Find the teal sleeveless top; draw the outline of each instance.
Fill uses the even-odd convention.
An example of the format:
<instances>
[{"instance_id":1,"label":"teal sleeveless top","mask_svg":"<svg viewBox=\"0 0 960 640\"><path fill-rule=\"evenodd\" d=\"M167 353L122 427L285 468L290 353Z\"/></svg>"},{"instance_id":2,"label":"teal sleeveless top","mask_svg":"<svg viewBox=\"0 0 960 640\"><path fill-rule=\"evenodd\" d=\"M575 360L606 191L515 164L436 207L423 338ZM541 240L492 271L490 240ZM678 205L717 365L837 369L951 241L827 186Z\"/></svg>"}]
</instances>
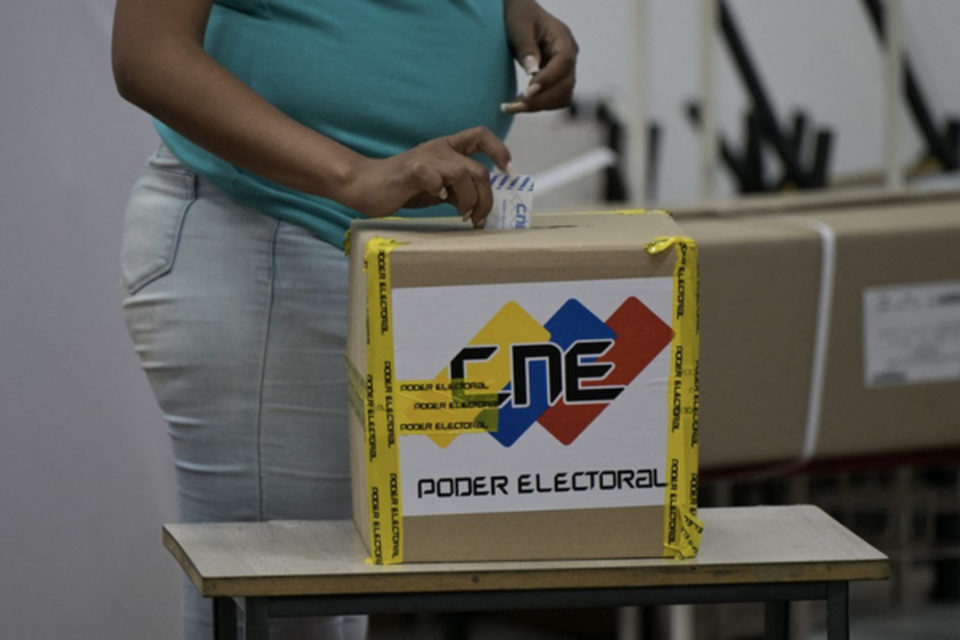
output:
<instances>
[{"instance_id":1,"label":"teal sleeveless top","mask_svg":"<svg viewBox=\"0 0 960 640\"><path fill-rule=\"evenodd\" d=\"M205 37L205 49L224 66L287 115L370 158L390 157L431 139L482 124L504 138L512 121L498 107L516 96L514 66L504 30L502 0L216 0ZM186 140L161 122L155 123L162 140L185 164L237 200L276 218L303 226L323 240L341 247L350 222L361 215L335 202L290 189L228 163ZM452 206L444 205L428 209L400 211L400 215L431 216L454 214Z\"/></svg>"}]
</instances>

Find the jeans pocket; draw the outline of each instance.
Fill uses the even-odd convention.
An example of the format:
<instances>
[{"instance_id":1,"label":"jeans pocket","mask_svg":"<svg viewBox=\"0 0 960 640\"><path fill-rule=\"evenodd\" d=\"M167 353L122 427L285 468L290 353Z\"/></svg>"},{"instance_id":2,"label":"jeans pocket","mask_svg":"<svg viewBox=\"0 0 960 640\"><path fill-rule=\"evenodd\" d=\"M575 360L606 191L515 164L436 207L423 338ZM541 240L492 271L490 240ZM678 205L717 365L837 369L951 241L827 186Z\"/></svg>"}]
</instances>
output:
<instances>
[{"instance_id":1,"label":"jeans pocket","mask_svg":"<svg viewBox=\"0 0 960 640\"><path fill-rule=\"evenodd\" d=\"M124 214L120 254L123 285L128 295L133 295L148 284L169 273L173 267L184 221L188 210L196 198L196 176L165 149L161 148L149 162L134 186Z\"/></svg>"}]
</instances>

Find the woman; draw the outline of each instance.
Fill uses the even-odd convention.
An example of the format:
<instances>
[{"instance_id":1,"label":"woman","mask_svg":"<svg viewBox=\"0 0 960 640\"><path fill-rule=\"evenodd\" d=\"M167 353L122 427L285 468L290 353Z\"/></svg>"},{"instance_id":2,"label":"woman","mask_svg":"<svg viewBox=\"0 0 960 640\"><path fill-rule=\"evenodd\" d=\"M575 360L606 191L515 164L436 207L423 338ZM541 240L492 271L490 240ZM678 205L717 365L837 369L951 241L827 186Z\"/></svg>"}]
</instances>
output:
<instances>
[{"instance_id":1,"label":"woman","mask_svg":"<svg viewBox=\"0 0 960 640\"><path fill-rule=\"evenodd\" d=\"M565 107L572 98L577 47L568 29L532 0L117 0L112 60L118 89L125 98L154 116L162 144L135 185L125 216L121 254L126 297L124 305L129 331L170 429L176 466L181 519L186 522L350 518L346 383L343 359L346 330L346 262L341 249L350 220L362 216L457 214L481 228L493 202L484 155L503 171L509 171L510 155L503 142L513 113ZM356 638L364 636L364 620L324 619L303 624L282 620L271 637ZM191 639L211 637L210 608L189 588L185 589L184 634ZM516 97L513 58L532 76L522 95Z\"/></svg>"}]
</instances>

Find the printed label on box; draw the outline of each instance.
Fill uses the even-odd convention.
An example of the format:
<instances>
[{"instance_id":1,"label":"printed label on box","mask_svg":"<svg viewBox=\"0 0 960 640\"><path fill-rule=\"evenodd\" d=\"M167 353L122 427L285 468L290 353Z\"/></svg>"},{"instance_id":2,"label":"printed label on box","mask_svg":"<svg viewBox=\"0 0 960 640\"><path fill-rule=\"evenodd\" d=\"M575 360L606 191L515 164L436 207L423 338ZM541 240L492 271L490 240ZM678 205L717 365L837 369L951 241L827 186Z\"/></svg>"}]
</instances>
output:
<instances>
[{"instance_id":1,"label":"printed label on box","mask_svg":"<svg viewBox=\"0 0 960 640\"><path fill-rule=\"evenodd\" d=\"M403 516L413 516L659 505L665 503L669 382L673 280L669 278L639 278L603 281L511 284L393 289L392 301L394 328L394 414L400 439L400 470Z\"/></svg>"},{"instance_id":2,"label":"printed label on box","mask_svg":"<svg viewBox=\"0 0 960 640\"><path fill-rule=\"evenodd\" d=\"M905 286L880 287L867 289L863 293L864 311L865 384L869 388L878 388L960 380L960 280Z\"/></svg>"}]
</instances>

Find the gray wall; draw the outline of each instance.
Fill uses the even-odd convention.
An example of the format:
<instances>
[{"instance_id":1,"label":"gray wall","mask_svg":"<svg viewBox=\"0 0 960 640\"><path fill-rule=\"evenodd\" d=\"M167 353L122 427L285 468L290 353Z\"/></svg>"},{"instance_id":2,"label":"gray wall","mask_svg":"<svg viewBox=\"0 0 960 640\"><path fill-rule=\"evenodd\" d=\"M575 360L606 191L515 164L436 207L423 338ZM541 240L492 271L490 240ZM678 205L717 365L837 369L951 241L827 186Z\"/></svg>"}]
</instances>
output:
<instances>
[{"instance_id":1,"label":"gray wall","mask_svg":"<svg viewBox=\"0 0 960 640\"><path fill-rule=\"evenodd\" d=\"M156 142L148 119L115 95L108 62L112 0L6 0L0 8L0 427L0 619L3 638L30 640L52 638L155 639L176 637L178 570L160 545L160 524L174 518L173 480L167 435L123 328L117 256L122 209L133 178ZM845 172L879 167L881 146L880 61L856 0L740 0L735 3L783 112L795 105L810 106L817 118L842 132L836 163ZM692 0L651 0L648 109L667 126L662 192L667 201L690 199L696 195L696 140L677 110L696 90L696 3ZM543 0L574 26L583 47L580 86L582 96L605 96L624 106L626 78L635 68L629 57L629 0ZM916 0L909 3L909 44L937 105L960 111L960 89L952 62L960 51L951 29L960 22L960 3L943 0ZM594 143L596 133L572 132L554 118L521 119L511 139L525 171L537 171ZM726 61L721 60L720 121L731 133L737 130L743 97ZM575 185L568 197L588 203L594 191ZM906 129L905 155L917 150L916 135Z\"/></svg>"},{"instance_id":2,"label":"gray wall","mask_svg":"<svg viewBox=\"0 0 960 640\"><path fill-rule=\"evenodd\" d=\"M155 142L148 120L117 98L110 75L109 43L112 3L108 0L15 0L0 7L0 297L0 576L0 636L14 640L65 638L169 638L177 636L178 574L160 543L160 524L175 517L167 436L123 328L117 254L122 210L134 176Z\"/></svg>"}]
</instances>

